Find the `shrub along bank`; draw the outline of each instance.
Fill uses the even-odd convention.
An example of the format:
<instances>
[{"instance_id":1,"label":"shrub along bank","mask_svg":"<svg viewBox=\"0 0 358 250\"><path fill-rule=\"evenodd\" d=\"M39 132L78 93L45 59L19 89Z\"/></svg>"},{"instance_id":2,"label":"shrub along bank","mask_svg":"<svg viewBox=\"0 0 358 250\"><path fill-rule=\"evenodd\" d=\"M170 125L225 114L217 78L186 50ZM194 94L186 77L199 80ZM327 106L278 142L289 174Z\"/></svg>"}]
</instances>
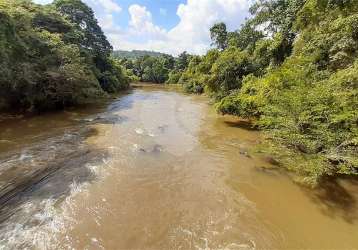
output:
<instances>
[{"instance_id":1,"label":"shrub along bank","mask_svg":"<svg viewBox=\"0 0 358 250\"><path fill-rule=\"evenodd\" d=\"M172 82L182 84L187 91L197 93L206 92L215 99L217 110L223 114L230 114L254 120L256 125L267 133L267 151L274 155L281 165L297 173L305 183L314 185L327 176L346 175L358 175L358 0L259 0L251 8L252 17L237 31L228 32L224 23L215 24L210 30L212 39L217 48L209 51L205 56L193 56L185 70L176 72Z\"/></svg>"},{"instance_id":2,"label":"shrub along bank","mask_svg":"<svg viewBox=\"0 0 358 250\"><path fill-rule=\"evenodd\" d=\"M50 5L38 5L26 0L0 0L0 110L10 109L23 110L47 110L58 109L68 106L89 103L128 87L129 80L118 61L110 56L112 47L104 35L95 18L92 10L79 0L56 0Z\"/></svg>"}]
</instances>

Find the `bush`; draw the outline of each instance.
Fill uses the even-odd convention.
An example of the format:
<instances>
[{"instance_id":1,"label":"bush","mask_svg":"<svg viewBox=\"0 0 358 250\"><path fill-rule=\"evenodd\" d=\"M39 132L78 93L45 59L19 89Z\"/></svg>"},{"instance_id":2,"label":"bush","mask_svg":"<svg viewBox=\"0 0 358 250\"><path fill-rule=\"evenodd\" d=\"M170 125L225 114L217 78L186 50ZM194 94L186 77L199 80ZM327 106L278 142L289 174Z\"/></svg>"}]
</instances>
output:
<instances>
[{"instance_id":1,"label":"bush","mask_svg":"<svg viewBox=\"0 0 358 250\"><path fill-rule=\"evenodd\" d=\"M168 79L166 82L168 84L178 84L179 80L181 77L182 73L180 72L171 71L169 74Z\"/></svg>"},{"instance_id":2,"label":"bush","mask_svg":"<svg viewBox=\"0 0 358 250\"><path fill-rule=\"evenodd\" d=\"M56 109L72 105L94 102L100 97L104 97L106 92L112 93L128 87L128 78L119 64L109 57L110 46L101 31L89 8L79 0L57 0L53 5L43 6L34 4L28 1L15 0L13 1L1 1L0 6L0 58L0 105L1 109L43 110ZM83 28L66 14L60 12L62 4L75 9L80 8L86 10L88 15L75 20L82 22L87 22L95 28L98 36L91 37L93 44L88 43L85 47L83 42L88 34L84 32Z\"/></svg>"},{"instance_id":3,"label":"bush","mask_svg":"<svg viewBox=\"0 0 358 250\"><path fill-rule=\"evenodd\" d=\"M358 175L358 31L358 6L355 1L326 1L310 0L306 1L296 0L279 1L275 0L257 1L252 8L253 17L235 34L231 33L231 39L237 40L228 42L232 46L220 51L210 51L197 62L189 64L179 80L189 92L195 92L196 85L208 92L216 101L215 107L220 113L235 115L253 120L256 125L266 132L266 151L273 155L279 161L280 165L299 174L304 182L315 185L326 176L351 175ZM266 30L269 35L253 37L255 27ZM215 58L209 62L208 57Z\"/></svg>"}]
</instances>

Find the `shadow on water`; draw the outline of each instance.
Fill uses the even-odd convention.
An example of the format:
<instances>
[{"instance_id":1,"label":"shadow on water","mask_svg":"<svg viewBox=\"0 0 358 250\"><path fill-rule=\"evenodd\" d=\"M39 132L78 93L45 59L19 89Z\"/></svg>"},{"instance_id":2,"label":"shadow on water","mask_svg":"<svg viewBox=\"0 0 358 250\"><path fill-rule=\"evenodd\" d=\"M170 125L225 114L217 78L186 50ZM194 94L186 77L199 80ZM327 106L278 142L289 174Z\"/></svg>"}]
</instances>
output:
<instances>
[{"instance_id":1,"label":"shadow on water","mask_svg":"<svg viewBox=\"0 0 358 250\"><path fill-rule=\"evenodd\" d=\"M254 148L261 142L255 135L255 129L250 122L226 116L216 120L211 124L215 126L212 131L220 131L217 133L204 133L199 139L202 146L217 153L220 149L223 154L231 154L236 155L233 176L237 176L240 180L241 169L240 165L251 165L249 169L256 172L249 172L255 176L260 173L260 178L253 178L252 185L256 184L255 179L257 179L259 184L267 180L268 183L277 182L284 176L286 183L281 185L282 189L286 186L297 185L303 191L305 196L311 201L321 214L330 218L343 220L348 223L353 224L358 224L358 178L330 178L322 182L320 186L313 189L293 181L295 177L294 173L288 171L283 167L273 158L263 153L258 152L260 148ZM285 192L284 190L280 193L275 195L287 195L289 191ZM295 206L295 204L288 204L288 206ZM266 188L269 190L275 190L269 187ZM225 128L234 128L227 130ZM251 179L246 182L250 183Z\"/></svg>"},{"instance_id":2,"label":"shadow on water","mask_svg":"<svg viewBox=\"0 0 358 250\"><path fill-rule=\"evenodd\" d=\"M257 131L258 129L254 126L253 126L252 122L243 120L240 120L236 121L224 121L225 124L230 127L239 128L251 131Z\"/></svg>"},{"instance_id":3,"label":"shadow on water","mask_svg":"<svg viewBox=\"0 0 358 250\"><path fill-rule=\"evenodd\" d=\"M306 188L303 188L308 195L317 205L321 209L322 213L328 216L333 218L340 217L349 223L353 223L357 222L358 217L357 208L357 198L352 194L355 194L354 190L358 190L358 179L343 179L339 180L331 178L324 181L316 188L314 190Z\"/></svg>"}]
</instances>

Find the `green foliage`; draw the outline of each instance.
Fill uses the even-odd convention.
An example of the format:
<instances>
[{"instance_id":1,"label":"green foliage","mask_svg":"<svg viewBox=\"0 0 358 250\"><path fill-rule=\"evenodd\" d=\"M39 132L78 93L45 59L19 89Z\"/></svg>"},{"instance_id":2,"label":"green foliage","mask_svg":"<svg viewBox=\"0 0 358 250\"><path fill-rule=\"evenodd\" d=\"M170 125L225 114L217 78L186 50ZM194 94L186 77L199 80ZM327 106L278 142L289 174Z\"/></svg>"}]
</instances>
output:
<instances>
[{"instance_id":1,"label":"green foliage","mask_svg":"<svg viewBox=\"0 0 358 250\"><path fill-rule=\"evenodd\" d=\"M54 5L40 6L24 0L0 0L0 55L1 59L0 64L0 109L17 109L44 110L62 108L66 106L88 103L105 96L105 92L113 92L128 86L128 80L118 63L106 56L111 49L96 21L91 10L80 1L56 1ZM69 10L76 12L77 18L72 18L67 14ZM85 20L87 29L81 25ZM68 11L59 13L59 9Z\"/></svg>"},{"instance_id":2,"label":"green foliage","mask_svg":"<svg viewBox=\"0 0 358 250\"><path fill-rule=\"evenodd\" d=\"M251 51L255 48L256 42L265 37L262 31L256 30L254 25L250 22L246 22L241 28L239 31L235 32L229 32L228 37L228 44L231 46L237 47L241 49L242 50L249 49L247 50Z\"/></svg>"},{"instance_id":3,"label":"green foliage","mask_svg":"<svg viewBox=\"0 0 358 250\"><path fill-rule=\"evenodd\" d=\"M306 0L261 0L255 2L251 10L253 16L236 32L227 32L223 25L215 25L211 31L216 31L212 34L213 42L221 51L209 51L206 55L199 58L193 58L179 80L187 91L196 92L197 85L215 98L217 110L221 113L235 115L253 120L255 125L264 130L267 136L266 151L274 156L282 166L299 174L303 182L315 185L327 175L358 175L358 24L358 2L354 0Z\"/></svg>"},{"instance_id":4,"label":"green foliage","mask_svg":"<svg viewBox=\"0 0 358 250\"><path fill-rule=\"evenodd\" d=\"M333 74L327 79L312 81L313 77L303 73L303 80L298 78L294 85L289 88L285 87L269 101L269 105L263 106L259 124L268 129L270 137L279 144L287 147L285 151L291 151L290 159L282 158L282 162L287 166L298 171L309 178L310 183L314 183L325 175L346 174L358 174L357 156L358 150L358 125L358 62L350 67ZM288 79L284 71L283 80ZM300 159L302 155L308 158Z\"/></svg>"},{"instance_id":5,"label":"green foliage","mask_svg":"<svg viewBox=\"0 0 358 250\"><path fill-rule=\"evenodd\" d=\"M117 58L124 59L124 58L132 60L137 59L144 56L158 57L166 55L166 54L158 52L153 51L139 50L126 51L124 50L116 50L112 52L113 56Z\"/></svg>"},{"instance_id":6,"label":"green foliage","mask_svg":"<svg viewBox=\"0 0 358 250\"><path fill-rule=\"evenodd\" d=\"M166 83L171 84L177 84L179 81L182 75L182 73L181 72L171 71L170 73L169 71L168 80L167 79Z\"/></svg>"},{"instance_id":7,"label":"green foliage","mask_svg":"<svg viewBox=\"0 0 358 250\"><path fill-rule=\"evenodd\" d=\"M144 72L142 76L142 80L147 82L164 83L167 79L168 72L166 68L165 69L164 64L162 60L155 60L152 64L147 66L144 68Z\"/></svg>"},{"instance_id":8,"label":"green foliage","mask_svg":"<svg viewBox=\"0 0 358 250\"><path fill-rule=\"evenodd\" d=\"M126 74L125 70L122 66L119 60L114 58L108 57L110 58L103 58L104 60L101 64L103 68L101 72L99 73L98 74L98 78L102 89L109 93L115 93L121 90L127 89L129 86L129 80Z\"/></svg>"},{"instance_id":9,"label":"green foliage","mask_svg":"<svg viewBox=\"0 0 358 250\"><path fill-rule=\"evenodd\" d=\"M210 79L207 84L208 90L212 92L216 92L220 95L224 95L228 94L230 90L236 89L241 87L242 80L243 76L247 75L253 72L253 66L251 61L247 52L234 47L232 47L222 52L213 65L210 71L211 75Z\"/></svg>"},{"instance_id":10,"label":"green foliage","mask_svg":"<svg viewBox=\"0 0 358 250\"><path fill-rule=\"evenodd\" d=\"M327 175L358 175L358 0L260 0L255 2L251 9L252 17L237 31L227 31L225 23L215 24L210 30L211 38L217 49L210 50L204 56L193 56L184 52L176 58L163 54L144 54L139 56L117 59L110 57L112 48L99 27L91 9L79 0L56 0L53 5L39 6L25 0L0 0L0 108L50 109L85 103L127 87L130 80L181 84L185 91L192 93L208 93L216 102L215 106L220 113L240 116L254 121L255 125L264 130L267 136L267 150L279 161L280 165L299 174L304 182L314 185Z\"/></svg>"},{"instance_id":11,"label":"green foliage","mask_svg":"<svg viewBox=\"0 0 358 250\"><path fill-rule=\"evenodd\" d=\"M226 24L221 22L222 23L217 23L213 25L210 29L210 33L213 44L217 46L218 49L223 50L226 48L227 48L228 42L228 34L226 26Z\"/></svg>"},{"instance_id":12,"label":"green foliage","mask_svg":"<svg viewBox=\"0 0 358 250\"><path fill-rule=\"evenodd\" d=\"M178 83L183 85L185 91L189 93L204 93L204 88L210 77L210 72L212 65L217 59L219 55L219 51L215 49L210 51L203 57L197 56L193 56L186 70L182 72L181 76Z\"/></svg>"},{"instance_id":13,"label":"green foliage","mask_svg":"<svg viewBox=\"0 0 358 250\"><path fill-rule=\"evenodd\" d=\"M78 42L82 48L87 49L94 53L107 55L108 57L111 52L113 48L107 40L100 27L95 17L92 9L85 4L80 0L55 0L53 5L59 13L72 23L82 34L81 38Z\"/></svg>"},{"instance_id":14,"label":"green foliage","mask_svg":"<svg viewBox=\"0 0 358 250\"><path fill-rule=\"evenodd\" d=\"M162 55L158 57L155 57L147 55L134 60L128 59L122 59L121 62L125 66L127 70L131 70L136 79L145 82L163 83L167 81L169 77L169 72L174 66L174 57L167 55Z\"/></svg>"},{"instance_id":15,"label":"green foliage","mask_svg":"<svg viewBox=\"0 0 358 250\"><path fill-rule=\"evenodd\" d=\"M178 71L182 71L186 69L188 67L191 57L186 51L185 51L181 53L176 60L174 69Z\"/></svg>"},{"instance_id":16,"label":"green foliage","mask_svg":"<svg viewBox=\"0 0 358 250\"><path fill-rule=\"evenodd\" d=\"M128 58L123 58L120 60L127 70L129 70L136 79L145 82L163 83L178 84L181 77L183 70L186 69L192 56L183 51L176 59L172 56L166 54L160 53L152 55L147 54L134 59Z\"/></svg>"}]
</instances>

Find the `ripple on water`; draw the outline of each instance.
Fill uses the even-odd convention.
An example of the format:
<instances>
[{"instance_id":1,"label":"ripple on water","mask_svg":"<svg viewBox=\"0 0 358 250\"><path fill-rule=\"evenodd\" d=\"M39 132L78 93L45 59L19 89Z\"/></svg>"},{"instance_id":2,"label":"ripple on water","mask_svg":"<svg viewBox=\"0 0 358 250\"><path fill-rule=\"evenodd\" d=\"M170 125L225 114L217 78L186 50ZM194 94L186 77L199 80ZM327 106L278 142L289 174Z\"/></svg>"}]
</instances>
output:
<instances>
[{"instance_id":1,"label":"ripple on water","mask_svg":"<svg viewBox=\"0 0 358 250\"><path fill-rule=\"evenodd\" d=\"M206 103L192 101L196 98L162 91L145 91L139 90L114 102L104 113L80 120L86 128L96 128L90 139L79 127L67 127L64 132L39 136L32 142L0 155L0 186L5 185L11 181L20 181L22 173L30 174L42 167L56 169L21 192L7 211L11 211L0 226L0 249L95 249L256 249L297 248L301 246L335 246L339 244L354 245L358 238L353 236L358 232L353 220L349 223L317 212L315 205L308 201L298 188L279 175L270 175L262 171L256 171L254 167L259 162L254 155L247 157L248 149L257 138L257 133L224 122L227 117L220 117L208 112ZM346 199L353 213L355 199ZM332 199L323 205L334 206ZM341 206L339 211L346 213L347 209ZM337 193L337 188L330 190Z\"/></svg>"}]
</instances>

